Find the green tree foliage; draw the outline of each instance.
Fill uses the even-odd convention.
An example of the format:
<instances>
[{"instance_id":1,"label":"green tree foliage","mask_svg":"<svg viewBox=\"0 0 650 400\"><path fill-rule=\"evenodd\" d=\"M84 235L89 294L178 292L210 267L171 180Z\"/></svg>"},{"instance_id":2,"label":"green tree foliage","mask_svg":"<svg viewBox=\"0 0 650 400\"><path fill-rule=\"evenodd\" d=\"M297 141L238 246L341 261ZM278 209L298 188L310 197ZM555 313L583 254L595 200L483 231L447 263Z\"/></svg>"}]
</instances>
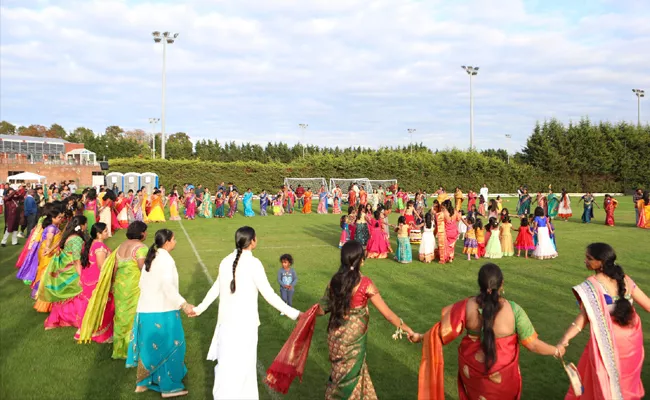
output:
<instances>
[{"instance_id":1,"label":"green tree foliage","mask_svg":"<svg viewBox=\"0 0 650 400\"><path fill-rule=\"evenodd\" d=\"M16 126L6 121L1 121L0 124L0 134L11 135L16 134L17 130Z\"/></svg>"}]
</instances>

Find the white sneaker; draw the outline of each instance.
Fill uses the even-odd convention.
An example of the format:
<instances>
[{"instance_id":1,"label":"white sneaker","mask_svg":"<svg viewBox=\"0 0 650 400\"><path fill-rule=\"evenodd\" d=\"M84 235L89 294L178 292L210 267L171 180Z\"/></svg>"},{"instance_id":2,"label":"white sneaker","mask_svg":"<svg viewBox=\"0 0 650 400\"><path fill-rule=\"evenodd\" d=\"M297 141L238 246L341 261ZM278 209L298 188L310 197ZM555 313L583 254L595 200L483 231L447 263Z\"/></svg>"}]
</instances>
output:
<instances>
[{"instance_id":1,"label":"white sneaker","mask_svg":"<svg viewBox=\"0 0 650 400\"><path fill-rule=\"evenodd\" d=\"M285 314L284 313L280 313L280 316L284 316Z\"/></svg>"},{"instance_id":2,"label":"white sneaker","mask_svg":"<svg viewBox=\"0 0 650 400\"><path fill-rule=\"evenodd\" d=\"M24 237L22 233L18 233L17 236L19 238L24 238Z\"/></svg>"}]
</instances>

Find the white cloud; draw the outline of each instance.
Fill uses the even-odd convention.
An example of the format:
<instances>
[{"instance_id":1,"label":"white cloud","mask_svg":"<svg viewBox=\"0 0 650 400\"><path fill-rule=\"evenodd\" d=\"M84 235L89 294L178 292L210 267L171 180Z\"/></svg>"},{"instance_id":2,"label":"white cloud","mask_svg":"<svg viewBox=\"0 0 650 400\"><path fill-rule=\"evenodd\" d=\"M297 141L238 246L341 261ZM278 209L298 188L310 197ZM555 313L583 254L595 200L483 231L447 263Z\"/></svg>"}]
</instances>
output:
<instances>
[{"instance_id":1,"label":"white cloud","mask_svg":"<svg viewBox=\"0 0 650 400\"><path fill-rule=\"evenodd\" d=\"M460 64L481 65L480 73L474 80L476 143L482 147L497 147L505 132L513 135L511 148L522 146L537 120L555 117L567 122L587 115L593 120L636 120L635 100L630 88L649 86L645 67L650 59L650 27L644 17L650 8L635 2L599 3L600 11L544 9L544 3L515 0L466 2L371 0L258 1L254 0L220 1L195 0L184 3L64 0L60 1L5 1L0 9L0 114L3 119L48 124L58 122L71 131L80 123L101 132L108 123L148 130L147 118L160 114L162 48L151 41L152 30L168 30L181 33L176 43L167 48L167 132L184 131L194 137L259 142L283 140L292 143L300 140L298 122L309 122L309 143L321 145L367 145L372 147L407 144L406 127L419 129L414 139L439 148L468 146L469 81Z\"/></svg>"}]
</instances>

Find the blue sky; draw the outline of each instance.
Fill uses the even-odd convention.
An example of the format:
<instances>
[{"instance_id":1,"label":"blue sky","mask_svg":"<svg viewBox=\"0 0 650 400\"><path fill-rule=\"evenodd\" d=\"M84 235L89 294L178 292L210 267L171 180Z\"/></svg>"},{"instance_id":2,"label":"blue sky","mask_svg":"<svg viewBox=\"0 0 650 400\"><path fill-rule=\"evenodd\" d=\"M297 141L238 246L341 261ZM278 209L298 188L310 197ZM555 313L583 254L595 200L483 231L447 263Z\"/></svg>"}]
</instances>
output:
<instances>
[{"instance_id":1,"label":"blue sky","mask_svg":"<svg viewBox=\"0 0 650 400\"><path fill-rule=\"evenodd\" d=\"M167 50L167 132L185 131L194 139L206 138L264 143L270 141L301 142L299 123L309 123L306 142L322 146L392 146L409 144L407 128L415 128L414 140L433 148L469 147L469 79L460 65L480 65L480 74L474 78L475 145L479 148L506 147L504 134L512 134L511 152L521 148L536 122L555 117L567 123L587 116L593 120L636 122L637 106L632 88L650 89L650 23L650 2L644 0L596 1L490 0L462 1L332 0L138 1L116 0L87 1L3 0L0 12L0 118L18 125L59 123L69 130L82 125L101 132L108 125L149 130L148 117L160 117L162 49L151 40L152 30L180 32L179 40ZM642 101L642 121L650 121L650 97Z\"/></svg>"}]
</instances>

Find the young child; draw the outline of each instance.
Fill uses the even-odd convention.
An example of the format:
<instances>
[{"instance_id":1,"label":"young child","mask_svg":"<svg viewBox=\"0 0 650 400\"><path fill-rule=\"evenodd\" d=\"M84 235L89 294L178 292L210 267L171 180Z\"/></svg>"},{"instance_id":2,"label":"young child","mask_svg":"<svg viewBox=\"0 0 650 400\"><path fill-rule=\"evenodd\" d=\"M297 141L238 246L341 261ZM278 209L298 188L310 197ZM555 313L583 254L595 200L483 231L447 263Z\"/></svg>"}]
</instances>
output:
<instances>
[{"instance_id":1,"label":"young child","mask_svg":"<svg viewBox=\"0 0 650 400\"><path fill-rule=\"evenodd\" d=\"M280 258L281 265L282 265L277 274L277 279L280 286L281 297L284 302L290 306L292 306L292 301L296 285L298 281L297 275L293 267L293 257L289 254L283 254Z\"/></svg>"},{"instance_id":2,"label":"young child","mask_svg":"<svg viewBox=\"0 0 650 400\"><path fill-rule=\"evenodd\" d=\"M472 222L468 224L469 219L465 216L465 212L464 210L460 210L461 218L458 223L458 231L460 235L460 240L465 240L466 233L469 227L473 226L474 221L472 218Z\"/></svg>"},{"instance_id":3,"label":"young child","mask_svg":"<svg viewBox=\"0 0 650 400\"><path fill-rule=\"evenodd\" d=\"M461 222L465 228L466 232L464 238L464 245L463 254L467 254L467 260L470 261L471 259L471 255L474 255L477 260L479 258L478 253L478 243L476 237L476 232L473 226L477 223L471 218L461 219Z\"/></svg>"},{"instance_id":4,"label":"young child","mask_svg":"<svg viewBox=\"0 0 650 400\"><path fill-rule=\"evenodd\" d=\"M404 264L412 262L412 250L410 242L409 233L409 226L406 222L406 219L403 215L398 218L398 225L395 229L397 236L398 247L395 258L399 263L404 263Z\"/></svg>"},{"instance_id":5,"label":"young child","mask_svg":"<svg viewBox=\"0 0 650 400\"><path fill-rule=\"evenodd\" d=\"M497 218L499 214L498 208L498 204L496 200L492 199L489 203L488 212L488 218Z\"/></svg>"},{"instance_id":6,"label":"young child","mask_svg":"<svg viewBox=\"0 0 650 400\"><path fill-rule=\"evenodd\" d=\"M282 199L282 195L280 191L275 197L273 201L273 212L274 216L280 216L283 214Z\"/></svg>"},{"instance_id":7,"label":"young child","mask_svg":"<svg viewBox=\"0 0 650 400\"><path fill-rule=\"evenodd\" d=\"M335 196L333 199L333 214L338 215L339 215L342 213L340 205L340 200L338 196Z\"/></svg>"},{"instance_id":8,"label":"young child","mask_svg":"<svg viewBox=\"0 0 650 400\"><path fill-rule=\"evenodd\" d=\"M367 244L370 237L370 233L366 221L366 205L360 204L358 208L356 223L355 240L362 244L363 247L365 248Z\"/></svg>"},{"instance_id":9,"label":"young child","mask_svg":"<svg viewBox=\"0 0 650 400\"><path fill-rule=\"evenodd\" d=\"M515 247L517 250L517 257L521 257L520 256L522 249L525 253L525 258L528 259L528 252L534 250L535 248L531 231L528 218L522 217L520 221L520 227L517 229L518 233L517 237L515 241Z\"/></svg>"},{"instance_id":10,"label":"young child","mask_svg":"<svg viewBox=\"0 0 650 400\"><path fill-rule=\"evenodd\" d=\"M504 257L509 257L514 255L514 250L511 232L512 226L510 218L506 215L501 224L500 229L500 239L502 252Z\"/></svg>"},{"instance_id":11,"label":"young child","mask_svg":"<svg viewBox=\"0 0 650 400\"><path fill-rule=\"evenodd\" d=\"M481 194L479 200L479 205L478 212L481 216L485 217L486 212L486 208L485 199Z\"/></svg>"},{"instance_id":12,"label":"young child","mask_svg":"<svg viewBox=\"0 0 650 400\"><path fill-rule=\"evenodd\" d=\"M496 199L498 212L501 213L503 208L502 200L500 196L497 196Z\"/></svg>"},{"instance_id":13,"label":"young child","mask_svg":"<svg viewBox=\"0 0 650 400\"><path fill-rule=\"evenodd\" d=\"M480 218L476 218L473 228L474 228L476 238L478 247L477 254L478 258L485 257L485 251L486 243L485 239L486 235L486 231Z\"/></svg>"},{"instance_id":14,"label":"young child","mask_svg":"<svg viewBox=\"0 0 650 400\"><path fill-rule=\"evenodd\" d=\"M502 208L504 209L500 210L500 218L499 218L502 223L507 219L510 219L509 214L509 210L506 208Z\"/></svg>"},{"instance_id":15,"label":"young child","mask_svg":"<svg viewBox=\"0 0 650 400\"><path fill-rule=\"evenodd\" d=\"M489 218L488 228L490 232L490 236L485 249L485 258L497 259L503 257L502 251L501 244L499 236L499 225L496 217Z\"/></svg>"},{"instance_id":16,"label":"young child","mask_svg":"<svg viewBox=\"0 0 650 400\"><path fill-rule=\"evenodd\" d=\"M405 223L408 227L409 232L411 231L410 230L414 228L416 223L415 218L415 205L414 207L415 202L412 200L408 200L406 203L406 208L403 214L403 215L405 219Z\"/></svg>"},{"instance_id":17,"label":"young child","mask_svg":"<svg viewBox=\"0 0 650 400\"><path fill-rule=\"evenodd\" d=\"M339 244L339 249L348 241L350 240L350 235L348 223L348 216L341 216L340 220L341 234Z\"/></svg>"},{"instance_id":18,"label":"young child","mask_svg":"<svg viewBox=\"0 0 650 400\"><path fill-rule=\"evenodd\" d=\"M356 207L352 206L351 205L348 209L348 217L347 219L349 235L349 240L355 240L356 230Z\"/></svg>"}]
</instances>

